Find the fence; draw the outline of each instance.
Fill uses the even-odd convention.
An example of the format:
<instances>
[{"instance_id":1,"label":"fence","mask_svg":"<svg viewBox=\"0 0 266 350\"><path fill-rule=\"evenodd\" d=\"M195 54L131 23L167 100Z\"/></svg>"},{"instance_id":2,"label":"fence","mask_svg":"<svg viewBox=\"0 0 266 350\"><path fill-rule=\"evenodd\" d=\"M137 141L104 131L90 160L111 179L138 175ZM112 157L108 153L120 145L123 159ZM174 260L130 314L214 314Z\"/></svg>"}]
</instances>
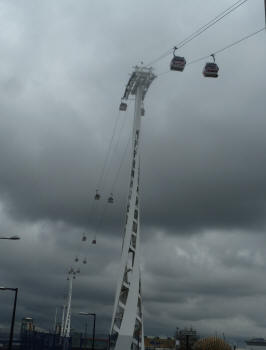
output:
<instances>
[{"instance_id":1,"label":"fence","mask_svg":"<svg viewBox=\"0 0 266 350\"><path fill-rule=\"evenodd\" d=\"M70 336L70 338L66 338L60 337L60 335L49 333L44 333L33 331L26 331L21 334L20 350L71 350L72 346L71 342L72 340Z\"/></svg>"}]
</instances>

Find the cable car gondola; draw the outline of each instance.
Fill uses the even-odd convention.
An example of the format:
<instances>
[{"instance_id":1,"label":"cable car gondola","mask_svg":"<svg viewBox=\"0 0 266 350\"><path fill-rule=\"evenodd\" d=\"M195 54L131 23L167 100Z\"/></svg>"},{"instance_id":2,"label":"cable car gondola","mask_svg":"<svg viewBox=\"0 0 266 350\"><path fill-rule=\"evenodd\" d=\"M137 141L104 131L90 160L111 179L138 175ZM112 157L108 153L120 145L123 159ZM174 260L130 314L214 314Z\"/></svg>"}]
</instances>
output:
<instances>
[{"instance_id":1,"label":"cable car gondola","mask_svg":"<svg viewBox=\"0 0 266 350\"><path fill-rule=\"evenodd\" d=\"M96 238L93 239L91 244L95 245L96 243Z\"/></svg>"},{"instance_id":2,"label":"cable car gondola","mask_svg":"<svg viewBox=\"0 0 266 350\"><path fill-rule=\"evenodd\" d=\"M204 67L203 72L204 77L208 77L217 78L218 76L219 67L218 66L215 61L215 57L213 53L211 56L213 57L214 62L207 62Z\"/></svg>"},{"instance_id":3,"label":"cable car gondola","mask_svg":"<svg viewBox=\"0 0 266 350\"><path fill-rule=\"evenodd\" d=\"M126 111L127 109L127 103L123 102L121 102L119 108L120 111Z\"/></svg>"},{"instance_id":4,"label":"cable car gondola","mask_svg":"<svg viewBox=\"0 0 266 350\"><path fill-rule=\"evenodd\" d=\"M85 234L85 232L82 237L82 240L83 242L87 240L87 238Z\"/></svg>"},{"instance_id":5,"label":"cable car gondola","mask_svg":"<svg viewBox=\"0 0 266 350\"><path fill-rule=\"evenodd\" d=\"M99 195L98 190L96 190L96 193L94 198L95 200L99 200L100 198L100 193Z\"/></svg>"},{"instance_id":6,"label":"cable car gondola","mask_svg":"<svg viewBox=\"0 0 266 350\"><path fill-rule=\"evenodd\" d=\"M178 56L175 55L175 51L177 50L177 47L174 48L173 57L170 63L170 70L183 72L184 69L186 64L186 61L184 57Z\"/></svg>"},{"instance_id":7,"label":"cable car gondola","mask_svg":"<svg viewBox=\"0 0 266 350\"><path fill-rule=\"evenodd\" d=\"M108 203L113 204L114 203L113 194L111 193L109 198L108 199Z\"/></svg>"}]
</instances>

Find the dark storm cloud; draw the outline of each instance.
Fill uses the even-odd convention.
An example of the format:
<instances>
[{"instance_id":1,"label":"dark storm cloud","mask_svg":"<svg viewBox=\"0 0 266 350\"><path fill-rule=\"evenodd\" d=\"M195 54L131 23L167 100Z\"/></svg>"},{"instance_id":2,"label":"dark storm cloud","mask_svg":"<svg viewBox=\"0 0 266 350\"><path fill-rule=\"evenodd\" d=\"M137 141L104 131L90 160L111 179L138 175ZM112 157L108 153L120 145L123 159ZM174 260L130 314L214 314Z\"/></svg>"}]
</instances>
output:
<instances>
[{"instance_id":1,"label":"dark storm cloud","mask_svg":"<svg viewBox=\"0 0 266 350\"><path fill-rule=\"evenodd\" d=\"M87 256L88 264L81 266L81 276L75 282L73 293L73 326L81 329L82 322L77 315L79 311L97 312L98 332L106 333L110 324L120 255L122 227L127 193L130 151L128 150L114 191L115 205L107 208L103 221L99 215L105 208L103 201L90 212L90 207L109 144L120 98L132 66L143 60L150 61L231 4L230 0L221 2L209 0L203 10L201 1L167 1L167 5L158 0L133 3L122 1L116 3L89 1L68 1L47 1L6 1L1 4L0 127L0 207L1 231L22 235L20 242L1 241L1 285L19 287L18 319L31 315L42 328L52 328L55 307L62 305L67 286L66 275L77 251L81 259ZM145 319L145 332L152 334L173 333L175 326L192 325L209 334L218 329L237 334L260 335L265 327L261 305L265 304L264 290L265 250L265 147L265 73L261 67L265 61L265 36L261 35L217 57L221 74L217 81L204 80L200 75L204 62L186 67L183 74L167 74L156 78L145 100L146 115L143 119L141 176L142 206L142 266ZM181 52L190 60L211 52L264 25L259 2L256 6L249 2ZM101 190L104 200L109 195L129 136L133 106L129 106L130 113L121 115L118 126L123 136L113 151ZM0 324L7 328L10 313L11 297L1 293ZM170 56L155 66L157 74L167 69ZM89 242L80 248L81 233L88 232ZM88 246L96 231L97 247Z\"/></svg>"},{"instance_id":2,"label":"dark storm cloud","mask_svg":"<svg viewBox=\"0 0 266 350\"><path fill-rule=\"evenodd\" d=\"M118 58L114 50L126 42L128 50L121 60L131 56L131 37L126 41L125 35L117 36L117 28L112 21L118 18L123 22L123 17L112 14L109 24L101 27L101 34L112 35L113 49L104 55L98 55L102 60L92 60L92 53L104 39L101 35L96 41L93 36L100 27L103 16L86 38L82 31L85 27L83 13L69 2L63 9L68 19L66 23L61 19L47 28L43 26L48 17L57 18L62 7L57 4L51 7L42 4L43 14L33 5L26 9L39 17L37 36L32 34L31 27L24 16L28 13L22 8L15 9L20 15L17 25L24 29L19 37L28 38L27 46L38 45L51 50L36 50L30 58L31 65L27 62L28 75L17 73L21 78L14 77L4 78L4 91L3 106L1 159L5 160L1 168L1 187L13 214L32 220L48 219L68 221L72 224L87 226L86 216L110 137L110 129L101 127L106 123L111 124L110 116L116 107L108 95L113 95L111 87L113 83L117 94L121 94L121 85L115 75L119 74L124 79L115 62ZM159 226L171 225L175 231L192 230L220 227L260 227L264 225L265 203L265 169L264 165L265 131L263 90L257 78L261 73L260 69L242 75L247 60L255 60L247 54L245 62L237 62L233 82L231 74L226 75L231 63L221 66L221 84L195 79L195 68L192 77L190 66L185 77L169 78L170 84L156 82L148 97L147 108L148 122L144 121L143 142L144 153L142 182L143 192L143 224ZM107 223L108 227L115 225L112 230L117 230L117 216L121 205ZM16 85L20 86L14 107L6 96L17 91ZM22 63L14 62L21 67L26 61L26 53L22 45L16 48L23 58ZM81 28L75 27L74 17L68 17L71 8L81 21ZM176 79L183 85L176 98ZM74 31L66 41L63 30ZM93 6L90 13L99 14L97 6ZM125 185L122 192L118 189L118 198L124 197ZM82 51L74 54L73 50L77 45ZM91 66L85 65L84 57L88 57ZM250 96L251 85L257 92ZM90 44L82 47L86 39ZM166 88L167 100L162 92ZM92 226L94 221L91 216L89 220ZM171 31L170 25L164 32ZM189 102L193 95L193 105ZM109 90L103 80L109 84ZM11 84L11 90L5 87Z\"/></svg>"},{"instance_id":3,"label":"dark storm cloud","mask_svg":"<svg viewBox=\"0 0 266 350\"><path fill-rule=\"evenodd\" d=\"M233 334L232 328L235 318L240 317L238 328L246 327L244 319L248 320L247 334L259 334L260 325L265 324L260 308L265 301L265 285L263 277L265 266L265 256L264 236L258 236L255 241L250 235L236 232L224 236L220 233L214 232L200 236L195 236L188 239L179 237L165 240L163 235L157 235L153 241L145 245L144 274L144 303L147 316L150 321L160 312L162 323L175 325L194 325L203 331L212 329L212 323L214 319L220 320L215 325L219 324L219 332L224 331L228 334ZM244 257L251 263L240 266L238 262L229 266L223 263L227 260L237 258ZM227 319L227 324L223 324L223 319ZM241 335L241 330L234 333ZM242 244L239 239L242 235ZM167 251L167 255L161 252ZM257 268L258 264L261 268Z\"/></svg>"}]
</instances>

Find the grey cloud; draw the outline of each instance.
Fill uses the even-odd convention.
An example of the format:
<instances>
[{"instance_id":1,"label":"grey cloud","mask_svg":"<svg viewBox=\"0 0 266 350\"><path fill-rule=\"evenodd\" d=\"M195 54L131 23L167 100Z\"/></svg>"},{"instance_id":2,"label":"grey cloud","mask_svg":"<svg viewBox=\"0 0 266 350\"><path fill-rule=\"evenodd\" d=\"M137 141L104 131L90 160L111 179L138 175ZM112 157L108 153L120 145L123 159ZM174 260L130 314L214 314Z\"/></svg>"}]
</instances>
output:
<instances>
[{"instance_id":1,"label":"grey cloud","mask_svg":"<svg viewBox=\"0 0 266 350\"><path fill-rule=\"evenodd\" d=\"M97 244L94 250L85 245L78 254L87 255L88 261L75 285L73 299L73 311L75 315L82 309L97 310L99 332L107 332L111 317L121 245L121 239L128 182L129 150L114 192L115 205L108 208L100 225L97 216L105 209L104 200L90 212L90 207L109 144L120 98L132 66L143 60L148 62L232 3L228 0L215 5L209 0L203 10L202 1L169 1L166 5L157 0L131 2L85 1L69 1L47 1L3 1L1 8L0 129L0 190L1 198L0 215L2 232L19 233L23 238L18 242L1 242L1 284L20 287L18 318L32 315L43 329L51 327L55 307L61 305L66 288L66 272L79 248L82 231L87 232L90 240L97 233ZM173 332L176 325L192 325L207 333L219 328L237 334L259 335L265 327L261 307L264 303L265 231L265 104L264 97L265 73L261 68L266 58L263 34L217 56L221 74L217 81L204 80L200 75L204 62L186 67L183 74L164 74L155 80L145 100L146 115L143 119L141 172L141 217L143 289L145 312L145 332L157 334ZM189 60L205 55L256 29L262 19L261 8L249 3L181 51ZM128 113L120 116L119 129L125 120L120 143L113 153L101 192L105 201L109 194L129 137L132 112L132 104ZM11 296L1 294L1 325L8 326ZM170 56L155 65L156 75L168 68ZM74 315L73 326L83 328L83 321Z\"/></svg>"}]
</instances>

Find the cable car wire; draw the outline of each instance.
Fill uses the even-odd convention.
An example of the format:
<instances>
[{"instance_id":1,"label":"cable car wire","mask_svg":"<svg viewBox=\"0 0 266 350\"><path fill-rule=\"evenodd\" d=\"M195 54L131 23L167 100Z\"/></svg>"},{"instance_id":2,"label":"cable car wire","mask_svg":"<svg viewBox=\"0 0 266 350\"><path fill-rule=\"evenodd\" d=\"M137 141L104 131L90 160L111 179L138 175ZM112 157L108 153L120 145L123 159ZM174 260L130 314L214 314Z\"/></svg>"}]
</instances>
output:
<instances>
[{"instance_id":1,"label":"cable car wire","mask_svg":"<svg viewBox=\"0 0 266 350\"><path fill-rule=\"evenodd\" d=\"M127 120L129 123L131 119L129 118L124 118L118 131L116 143L115 143L113 148L111 152L110 153L109 163L107 167L106 168L106 176L108 173L110 178L110 174L111 166L113 162L113 156L116 156L119 148L124 131L127 125ZM103 180L106 178L104 176ZM105 183L107 181L102 181Z\"/></svg>"},{"instance_id":2,"label":"cable car wire","mask_svg":"<svg viewBox=\"0 0 266 350\"><path fill-rule=\"evenodd\" d=\"M116 130L118 123L118 122L120 115L120 111L119 111L116 118L112 134L109 145L108 149L104 162L101 173L100 174L97 186L96 188L98 189L102 183L106 168L110 153L111 153L112 146Z\"/></svg>"},{"instance_id":3,"label":"cable car wire","mask_svg":"<svg viewBox=\"0 0 266 350\"><path fill-rule=\"evenodd\" d=\"M129 139L121 159L120 162L120 166L119 164L118 170L114 179L111 189L111 193L113 193L115 189L122 167L123 164L126 158L126 156L131 139L130 137ZM106 201L101 214L98 217L98 221L96 229L96 234L97 234L102 225L103 221L104 218L107 211L108 205L108 201Z\"/></svg>"},{"instance_id":4,"label":"cable car wire","mask_svg":"<svg viewBox=\"0 0 266 350\"><path fill-rule=\"evenodd\" d=\"M238 1L231 5L230 7L223 11L206 24L197 29L196 31L191 34L181 41L176 45L157 58L149 62L145 67L152 65L153 65L158 62L172 53L174 48L180 49L182 47L186 45L204 32L211 27L228 15L247 2L249 0L238 0Z\"/></svg>"},{"instance_id":5,"label":"cable car wire","mask_svg":"<svg viewBox=\"0 0 266 350\"><path fill-rule=\"evenodd\" d=\"M205 25L200 28L193 34L188 37L178 44L177 47L179 49L181 48L197 37L211 27L217 23L232 12L234 11L248 1L249 0L239 0L239 1L226 10L221 13L220 15L216 16L213 20L209 22Z\"/></svg>"},{"instance_id":6,"label":"cable car wire","mask_svg":"<svg viewBox=\"0 0 266 350\"><path fill-rule=\"evenodd\" d=\"M218 50L213 52L213 53L199 58L191 61L186 64L190 65L207 59L213 54L214 55L216 55L236 45L237 45L242 42L258 34L264 30L266 29L266 26L264 26L264 27L242 38L222 48Z\"/></svg>"},{"instance_id":7,"label":"cable car wire","mask_svg":"<svg viewBox=\"0 0 266 350\"><path fill-rule=\"evenodd\" d=\"M120 173L122 166L126 158L126 156L128 149L131 139L129 137L129 139L121 160L115 177L111 188L111 193L113 193L115 189Z\"/></svg>"},{"instance_id":8,"label":"cable car wire","mask_svg":"<svg viewBox=\"0 0 266 350\"><path fill-rule=\"evenodd\" d=\"M110 146L108 150L108 154L105 159L105 162L101 176L101 181L99 181L99 184L102 184L101 192L102 194L105 192L106 178L107 174L109 174L108 177L110 177L109 175L112 163L113 155L117 154L117 151L119 147L125 126L127 125L126 121L131 119L124 117L118 130L117 131L118 123L117 121L116 124L113 131L114 131L111 139ZM98 209L95 213L96 221L95 225L94 240L98 241L97 240L97 232L105 214L108 203L108 201L104 202L104 204L102 210L98 205ZM96 204L95 203L95 202L99 202L94 200L93 199L89 217ZM99 185L98 188L100 187Z\"/></svg>"},{"instance_id":9,"label":"cable car wire","mask_svg":"<svg viewBox=\"0 0 266 350\"><path fill-rule=\"evenodd\" d=\"M266 29L266 26L264 26L264 27L248 35L247 35L240 39L216 51L215 51L211 54L206 55L201 57L200 58L189 61L187 64L188 65L194 64L207 59L212 55L216 55L232 47L237 45L242 42L258 34ZM156 75L158 77L162 76L171 72L169 68L167 71L164 71Z\"/></svg>"},{"instance_id":10,"label":"cable car wire","mask_svg":"<svg viewBox=\"0 0 266 350\"><path fill-rule=\"evenodd\" d=\"M97 187L95 188L99 189L104 179L108 163L110 157L112 152L112 148L114 141L120 117L120 111L119 111L116 117L111 136L107 153L105 157L104 161L98 180ZM74 255L73 260L74 261L80 265L81 261L81 255L83 250L84 242L83 238L82 238L79 243ZM91 204L89 205L88 216L89 220L96 206L98 201L95 200L95 197L91 197ZM121 127L118 134L120 135L122 127ZM85 241L87 241L87 234L82 234L85 235L86 239ZM97 212L97 210L95 214L96 216ZM96 192L97 194L97 189Z\"/></svg>"},{"instance_id":11,"label":"cable car wire","mask_svg":"<svg viewBox=\"0 0 266 350\"><path fill-rule=\"evenodd\" d=\"M108 169L111 165L112 157L113 154L117 148L120 141L121 135L126 123L125 122L127 118L123 118L120 128L118 129L119 122L121 113L119 112L117 115L113 129L111 138L109 144L109 146L104 162L99 178L97 186L98 191L101 187L101 192L103 192L102 184L105 183L105 179L106 175L109 171ZM90 208L90 209L88 213L88 217L90 218L98 201L96 201L93 197ZM100 216L100 212L99 205L97 206L98 210L96 210L95 215L97 217L97 212L99 209L98 217ZM116 135L117 137L117 141L115 144ZM94 238L96 238L96 234L95 233ZM97 225L97 219L96 220L96 227Z\"/></svg>"}]
</instances>

